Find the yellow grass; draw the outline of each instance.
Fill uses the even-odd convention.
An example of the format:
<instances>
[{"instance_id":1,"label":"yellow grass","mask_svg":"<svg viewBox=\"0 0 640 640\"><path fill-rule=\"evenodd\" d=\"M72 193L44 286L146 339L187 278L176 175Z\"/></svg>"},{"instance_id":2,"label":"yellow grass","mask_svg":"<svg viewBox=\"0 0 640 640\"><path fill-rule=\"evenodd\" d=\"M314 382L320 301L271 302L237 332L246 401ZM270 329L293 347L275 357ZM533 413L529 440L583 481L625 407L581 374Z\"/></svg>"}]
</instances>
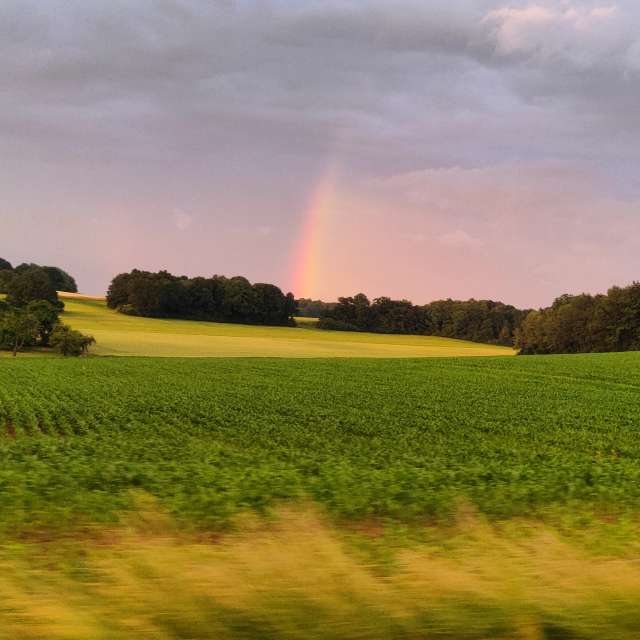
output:
<instances>
[{"instance_id":1,"label":"yellow grass","mask_svg":"<svg viewBox=\"0 0 640 640\"><path fill-rule=\"evenodd\" d=\"M535 523L522 523L513 530L488 524L473 516L463 518L456 529L440 534L445 543L403 545L392 550L393 561L381 564L361 550L363 534L348 534L327 524L314 509L285 509L271 522L248 519L239 523L236 532L213 542L179 533L173 523L148 504L124 526L92 540L68 540L66 552L58 543L12 545L0 549L0 638L67 640L144 638L163 639L193 638L366 639L420 638L541 640L545 638L618 639L640 637L640 568L635 557L599 557L562 538L552 530Z\"/></svg>"},{"instance_id":2,"label":"yellow grass","mask_svg":"<svg viewBox=\"0 0 640 640\"><path fill-rule=\"evenodd\" d=\"M324 331L306 326L302 328L250 326L244 325L178 320L150 319L123 315L107 308L104 300L75 295L63 294L65 309L62 319L73 327L96 338L97 343L92 352L99 355L225 357L252 356L286 357L432 357L513 355L512 349L430 336L410 336Z\"/></svg>"}]
</instances>

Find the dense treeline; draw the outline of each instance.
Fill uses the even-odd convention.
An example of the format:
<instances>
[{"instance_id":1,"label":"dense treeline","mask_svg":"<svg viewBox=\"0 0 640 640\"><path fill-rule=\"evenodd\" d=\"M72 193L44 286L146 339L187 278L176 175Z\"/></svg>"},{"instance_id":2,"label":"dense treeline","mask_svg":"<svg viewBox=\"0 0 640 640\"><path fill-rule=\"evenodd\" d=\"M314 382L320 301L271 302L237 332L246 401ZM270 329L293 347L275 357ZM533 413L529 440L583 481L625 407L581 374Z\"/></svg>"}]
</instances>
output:
<instances>
[{"instance_id":1,"label":"dense treeline","mask_svg":"<svg viewBox=\"0 0 640 640\"><path fill-rule=\"evenodd\" d=\"M604 295L564 295L556 299L551 307L529 313L517 331L515 344L522 354L583 353L640 350L640 283L636 282L626 287L613 287Z\"/></svg>"},{"instance_id":2,"label":"dense treeline","mask_svg":"<svg viewBox=\"0 0 640 640\"><path fill-rule=\"evenodd\" d=\"M640 350L640 282L624 287L613 287L604 295L561 295L550 307L537 310L523 310L498 302L471 299L467 301L441 300L419 307L408 301L377 298L371 303L364 294L339 299L337 304L329 305L322 311L318 327L325 329L425 335L433 335L515 347L523 355L538 354L604 352Z\"/></svg>"},{"instance_id":3,"label":"dense treeline","mask_svg":"<svg viewBox=\"0 0 640 640\"><path fill-rule=\"evenodd\" d=\"M124 313L149 317L162 317L209 320L213 321L271 325L293 325L296 306L292 293L285 294L276 285L260 283L251 284L246 278L238 276L229 278L216 275L210 278L198 277L175 276L165 271L154 273L135 269L128 273L119 274L112 281L107 294L107 305Z\"/></svg>"},{"instance_id":4,"label":"dense treeline","mask_svg":"<svg viewBox=\"0 0 640 640\"><path fill-rule=\"evenodd\" d=\"M326 329L440 336L508 346L513 345L516 330L528 312L499 302L482 300L455 301L450 299L437 301L422 306L414 305L406 300L394 300L384 297L378 298L371 302L363 293L355 296L339 298L338 303L322 311L318 327Z\"/></svg>"},{"instance_id":5,"label":"dense treeline","mask_svg":"<svg viewBox=\"0 0 640 640\"><path fill-rule=\"evenodd\" d=\"M78 291L75 279L62 269L58 267L50 266L42 266L32 263L23 263L13 268L10 262L4 259L0 258L0 293L10 293L12 288L17 287L17 288L24 287L24 281L31 281L35 278L39 280L43 283L47 283L47 287L55 292L60 291L76 293Z\"/></svg>"},{"instance_id":6,"label":"dense treeline","mask_svg":"<svg viewBox=\"0 0 640 640\"><path fill-rule=\"evenodd\" d=\"M307 298L301 298L296 300L297 310L297 315L301 317L318 318L322 315L324 311L332 309L337 304L334 302L325 302L321 300L315 300Z\"/></svg>"}]
</instances>

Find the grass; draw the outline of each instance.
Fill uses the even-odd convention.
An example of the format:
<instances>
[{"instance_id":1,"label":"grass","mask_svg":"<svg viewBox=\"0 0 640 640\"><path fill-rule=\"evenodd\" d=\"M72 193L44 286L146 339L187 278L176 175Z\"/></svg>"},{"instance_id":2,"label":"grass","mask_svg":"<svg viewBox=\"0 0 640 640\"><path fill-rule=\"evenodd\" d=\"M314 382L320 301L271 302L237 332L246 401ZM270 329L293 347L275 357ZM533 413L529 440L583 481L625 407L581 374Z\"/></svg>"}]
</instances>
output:
<instances>
[{"instance_id":1,"label":"grass","mask_svg":"<svg viewBox=\"0 0 640 640\"><path fill-rule=\"evenodd\" d=\"M269 522L245 518L235 532L217 539L214 543L178 532L176 524L147 499L132 516L116 528L101 531L103 538L85 539L79 551L77 537L66 549L46 543L8 547L0 551L0 639L64 640L149 638L158 639L279 639L283 640L368 639L512 640L577 639L588 640L637 638L640 631L637 603L640 599L640 568L634 558L597 556L549 528L522 521L518 530L505 530L468 513L449 530L447 540L394 548L392 563L383 566L358 551L358 537L336 529L313 509L283 509Z\"/></svg>"},{"instance_id":2,"label":"grass","mask_svg":"<svg viewBox=\"0 0 640 640\"><path fill-rule=\"evenodd\" d=\"M242 357L409 357L429 357L510 355L514 353L512 349L438 337L389 335L325 331L315 329L309 319L303 319L302 328L250 326L245 325L178 320L150 319L123 315L109 309L103 300L64 295L65 309L62 320L76 329L94 336L98 342L91 352L97 355L127 356Z\"/></svg>"}]
</instances>

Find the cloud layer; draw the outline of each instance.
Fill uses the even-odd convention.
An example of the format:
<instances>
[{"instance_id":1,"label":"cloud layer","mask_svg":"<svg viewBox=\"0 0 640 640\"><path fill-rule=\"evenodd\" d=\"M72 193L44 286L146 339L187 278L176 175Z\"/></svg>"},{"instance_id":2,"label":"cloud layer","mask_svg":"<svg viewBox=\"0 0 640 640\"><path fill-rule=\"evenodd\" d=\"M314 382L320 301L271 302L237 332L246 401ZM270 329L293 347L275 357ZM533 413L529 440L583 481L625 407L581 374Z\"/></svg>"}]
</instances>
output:
<instances>
[{"instance_id":1,"label":"cloud layer","mask_svg":"<svg viewBox=\"0 0 640 640\"><path fill-rule=\"evenodd\" d=\"M565 290L595 290L637 278L638 170L640 75L640 7L633 1L367 0L219 0L112 0L7 0L0 5L0 188L0 256L58 263L72 271L86 291L102 291L115 272L138 266L190 273L237 273L290 286L291 263L309 195L330 162L342 166L338 205L330 228L335 237L320 265L324 285L317 291L295 293L333 298L356 287L373 294L405 295L422 302L437 296L489 296L528 305L544 304ZM389 264L381 271L379 252L383 250Z\"/></svg>"}]
</instances>

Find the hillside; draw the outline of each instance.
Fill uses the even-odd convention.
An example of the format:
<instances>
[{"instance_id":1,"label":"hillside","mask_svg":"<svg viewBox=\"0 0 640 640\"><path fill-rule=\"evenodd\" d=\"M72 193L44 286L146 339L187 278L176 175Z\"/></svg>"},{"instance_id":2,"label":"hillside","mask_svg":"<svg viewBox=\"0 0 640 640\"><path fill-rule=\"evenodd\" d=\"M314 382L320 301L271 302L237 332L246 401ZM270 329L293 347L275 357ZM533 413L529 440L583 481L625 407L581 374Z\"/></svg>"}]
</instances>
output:
<instances>
[{"instance_id":1,"label":"hillside","mask_svg":"<svg viewBox=\"0 0 640 640\"><path fill-rule=\"evenodd\" d=\"M98 342L91 352L97 355L125 356L206 357L441 357L513 355L513 349L437 337L350 333L316 330L307 326L298 328L257 326L178 320L150 319L123 315L107 308L104 301L95 297L61 294L65 303L65 312L61 315L64 322L81 331L93 335Z\"/></svg>"}]
</instances>

